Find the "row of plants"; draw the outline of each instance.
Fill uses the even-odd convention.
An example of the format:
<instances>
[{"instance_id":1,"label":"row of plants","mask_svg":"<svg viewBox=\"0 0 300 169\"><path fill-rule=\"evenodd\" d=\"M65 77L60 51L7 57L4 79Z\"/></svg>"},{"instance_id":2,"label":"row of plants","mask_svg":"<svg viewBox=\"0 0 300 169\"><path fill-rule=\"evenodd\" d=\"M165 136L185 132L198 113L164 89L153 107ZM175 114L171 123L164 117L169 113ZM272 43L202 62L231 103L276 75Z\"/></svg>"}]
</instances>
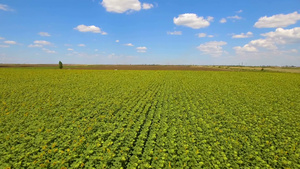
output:
<instances>
[{"instance_id":1,"label":"row of plants","mask_svg":"<svg viewBox=\"0 0 300 169\"><path fill-rule=\"evenodd\" d=\"M300 148L299 144L300 136L300 81L299 74L258 72L207 72L185 71L116 71L29 69L0 69L0 168L133 168L300 168Z\"/></svg>"}]
</instances>

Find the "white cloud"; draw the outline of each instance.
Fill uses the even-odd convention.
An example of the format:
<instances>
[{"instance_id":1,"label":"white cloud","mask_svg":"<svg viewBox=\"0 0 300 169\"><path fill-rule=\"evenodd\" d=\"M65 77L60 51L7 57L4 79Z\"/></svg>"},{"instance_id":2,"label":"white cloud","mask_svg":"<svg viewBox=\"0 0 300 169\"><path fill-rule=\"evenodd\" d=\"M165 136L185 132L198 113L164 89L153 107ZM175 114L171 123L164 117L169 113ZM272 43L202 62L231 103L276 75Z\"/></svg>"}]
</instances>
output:
<instances>
[{"instance_id":1,"label":"white cloud","mask_svg":"<svg viewBox=\"0 0 300 169\"><path fill-rule=\"evenodd\" d=\"M140 50L147 50L147 47L138 47L135 49Z\"/></svg>"},{"instance_id":2,"label":"white cloud","mask_svg":"<svg viewBox=\"0 0 300 169\"><path fill-rule=\"evenodd\" d=\"M51 43L47 41L41 40L38 40L34 41L34 44L43 45L51 45Z\"/></svg>"},{"instance_id":3,"label":"white cloud","mask_svg":"<svg viewBox=\"0 0 300 169\"><path fill-rule=\"evenodd\" d=\"M142 8L146 10L150 9L154 7L153 4L145 3L143 3Z\"/></svg>"},{"instance_id":4,"label":"white cloud","mask_svg":"<svg viewBox=\"0 0 300 169\"><path fill-rule=\"evenodd\" d=\"M7 11L15 11L9 7L9 6L4 4L0 4L0 10Z\"/></svg>"},{"instance_id":5,"label":"white cloud","mask_svg":"<svg viewBox=\"0 0 300 169\"><path fill-rule=\"evenodd\" d=\"M46 36L47 37L51 36L49 33L45 32L39 32L38 34L41 36Z\"/></svg>"},{"instance_id":6,"label":"white cloud","mask_svg":"<svg viewBox=\"0 0 300 169\"><path fill-rule=\"evenodd\" d=\"M114 42L119 43L119 40L117 40Z\"/></svg>"},{"instance_id":7,"label":"white cloud","mask_svg":"<svg viewBox=\"0 0 300 169\"><path fill-rule=\"evenodd\" d=\"M229 16L227 17L228 19L239 20L243 18L237 15L234 16Z\"/></svg>"},{"instance_id":8,"label":"white cloud","mask_svg":"<svg viewBox=\"0 0 300 169\"><path fill-rule=\"evenodd\" d=\"M28 47L43 47L45 45L51 45L51 43L47 41L41 40L37 40L33 42L35 43L33 44L28 45Z\"/></svg>"},{"instance_id":9,"label":"white cloud","mask_svg":"<svg viewBox=\"0 0 300 169\"><path fill-rule=\"evenodd\" d=\"M214 18L209 16L207 19L204 19L204 17L198 17L196 14L192 13L186 13L178 16L177 19L175 16L173 19L174 24L179 25L181 25L189 27L194 29L198 29L202 28L207 27L210 25L210 21L214 20L212 19Z\"/></svg>"},{"instance_id":10,"label":"white cloud","mask_svg":"<svg viewBox=\"0 0 300 169\"><path fill-rule=\"evenodd\" d=\"M199 38L205 37L208 36L204 33L201 33L197 34Z\"/></svg>"},{"instance_id":11,"label":"white cloud","mask_svg":"<svg viewBox=\"0 0 300 169\"><path fill-rule=\"evenodd\" d=\"M208 35L205 33L200 33L196 35L200 38L208 37L211 38L215 36L211 35Z\"/></svg>"},{"instance_id":12,"label":"white cloud","mask_svg":"<svg viewBox=\"0 0 300 169\"><path fill-rule=\"evenodd\" d=\"M4 41L4 43L12 45L18 44L14 41Z\"/></svg>"},{"instance_id":13,"label":"white cloud","mask_svg":"<svg viewBox=\"0 0 300 169\"><path fill-rule=\"evenodd\" d=\"M249 52L256 52L260 49L264 50L265 49L271 51L275 51L280 52L278 49L277 45L293 44L300 43L300 27L296 27L292 29L288 29L278 28L273 32L269 32L261 35L265 37L265 39L259 39L250 41L250 42L242 47L238 46L234 47L236 51L236 53Z\"/></svg>"},{"instance_id":14,"label":"white cloud","mask_svg":"<svg viewBox=\"0 0 300 169\"><path fill-rule=\"evenodd\" d=\"M137 48L137 52L142 53L148 52L147 51L147 47L137 47L136 50Z\"/></svg>"},{"instance_id":15,"label":"white cloud","mask_svg":"<svg viewBox=\"0 0 300 169\"><path fill-rule=\"evenodd\" d=\"M281 44L285 44L300 43L300 27L294 27L296 28L288 29L278 28L274 31L276 32L271 32L263 34L260 34L263 36L267 38L267 39L271 39L274 43Z\"/></svg>"},{"instance_id":16,"label":"white cloud","mask_svg":"<svg viewBox=\"0 0 300 169\"><path fill-rule=\"evenodd\" d=\"M227 22L226 18L223 18L218 22L222 23L226 23Z\"/></svg>"},{"instance_id":17,"label":"white cloud","mask_svg":"<svg viewBox=\"0 0 300 169\"><path fill-rule=\"evenodd\" d=\"M69 51L73 51L75 49L70 48L66 49Z\"/></svg>"},{"instance_id":18,"label":"white cloud","mask_svg":"<svg viewBox=\"0 0 300 169\"><path fill-rule=\"evenodd\" d=\"M259 19L255 24L254 27L259 28L271 28L286 27L290 25L295 24L299 19L300 21L300 14L297 13L299 12L293 12L295 13L285 14L287 15L283 14L274 15L270 17L265 16L260 18Z\"/></svg>"},{"instance_id":19,"label":"white cloud","mask_svg":"<svg viewBox=\"0 0 300 169\"><path fill-rule=\"evenodd\" d=\"M209 22L213 22L214 18L215 17L208 16L207 19Z\"/></svg>"},{"instance_id":20,"label":"white cloud","mask_svg":"<svg viewBox=\"0 0 300 169\"><path fill-rule=\"evenodd\" d=\"M249 45L251 46L263 48L271 50L273 50L277 49L276 45L274 43L271 39L256 39L258 40L254 40L250 41Z\"/></svg>"},{"instance_id":21,"label":"white cloud","mask_svg":"<svg viewBox=\"0 0 300 169\"><path fill-rule=\"evenodd\" d=\"M221 41L212 41L210 42L209 42L202 44L197 47L197 49L201 51L205 54L212 55L210 56L216 57L221 56L224 52L225 54L225 52L222 47L223 46L227 44L227 42Z\"/></svg>"},{"instance_id":22,"label":"white cloud","mask_svg":"<svg viewBox=\"0 0 300 169\"><path fill-rule=\"evenodd\" d=\"M290 52L293 53L298 53L298 50L296 49L291 49Z\"/></svg>"},{"instance_id":23,"label":"white cloud","mask_svg":"<svg viewBox=\"0 0 300 169\"><path fill-rule=\"evenodd\" d=\"M238 10L240 11L236 11L236 13L242 13L244 11L242 10Z\"/></svg>"},{"instance_id":24,"label":"white cloud","mask_svg":"<svg viewBox=\"0 0 300 169\"><path fill-rule=\"evenodd\" d=\"M0 37L0 40L2 40L6 38Z\"/></svg>"},{"instance_id":25,"label":"white cloud","mask_svg":"<svg viewBox=\"0 0 300 169\"><path fill-rule=\"evenodd\" d=\"M80 25L79 25L75 28L74 29L79 31L80 32L88 32L97 33L101 33L103 35L107 35L107 33L102 31L101 30L99 27L93 25L89 26L83 25L84 24Z\"/></svg>"},{"instance_id":26,"label":"white cloud","mask_svg":"<svg viewBox=\"0 0 300 169\"><path fill-rule=\"evenodd\" d=\"M219 22L221 23L226 23L227 22L227 19L228 19L232 21L235 22L236 20L241 20L243 18L237 15L234 16L228 16L229 17L223 18ZM228 18L226 19L226 18Z\"/></svg>"},{"instance_id":27,"label":"white cloud","mask_svg":"<svg viewBox=\"0 0 300 169\"><path fill-rule=\"evenodd\" d=\"M46 52L47 53L51 53L49 54L57 53L55 51L44 48L42 50Z\"/></svg>"},{"instance_id":28,"label":"white cloud","mask_svg":"<svg viewBox=\"0 0 300 169\"><path fill-rule=\"evenodd\" d=\"M232 38L248 38L253 36L253 33L252 32L248 32L246 33L242 33L237 35L233 35Z\"/></svg>"},{"instance_id":29,"label":"white cloud","mask_svg":"<svg viewBox=\"0 0 300 169\"><path fill-rule=\"evenodd\" d=\"M28 45L28 47L43 47L43 45L37 44L32 44Z\"/></svg>"},{"instance_id":30,"label":"white cloud","mask_svg":"<svg viewBox=\"0 0 300 169\"><path fill-rule=\"evenodd\" d=\"M300 27L295 27L297 28L289 29L277 28L275 32L271 32L263 34L260 34L266 38L264 39L259 39L250 41L250 42L242 47L236 46L238 47L234 47L237 53L244 52L254 52L258 51L258 47L259 48L265 49L273 51L277 51L278 49L277 45L281 45L290 44L300 43Z\"/></svg>"},{"instance_id":31,"label":"white cloud","mask_svg":"<svg viewBox=\"0 0 300 169\"><path fill-rule=\"evenodd\" d=\"M132 47L135 46L131 43L128 43L123 45Z\"/></svg>"},{"instance_id":32,"label":"white cloud","mask_svg":"<svg viewBox=\"0 0 300 169\"><path fill-rule=\"evenodd\" d=\"M8 45L0 45L0 48L7 48L11 46Z\"/></svg>"},{"instance_id":33,"label":"white cloud","mask_svg":"<svg viewBox=\"0 0 300 169\"><path fill-rule=\"evenodd\" d=\"M103 0L102 3L101 3L104 8L106 8L106 11L111 12L119 13L123 13L127 11L140 11L142 7L141 8L141 4L139 0Z\"/></svg>"},{"instance_id":34,"label":"white cloud","mask_svg":"<svg viewBox=\"0 0 300 169\"><path fill-rule=\"evenodd\" d=\"M87 45L83 44L78 44L79 47L85 47Z\"/></svg>"},{"instance_id":35,"label":"white cloud","mask_svg":"<svg viewBox=\"0 0 300 169\"><path fill-rule=\"evenodd\" d=\"M175 31L171 32L169 31L166 33L169 35L182 35L182 31Z\"/></svg>"},{"instance_id":36,"label":"white cloud","mask_svg":"<svg viewBox=\"0 0 300 169\"><path fill-rule=\"evenodd\" d=\"M257 50L257 48L253 46L251 46L248 44L244 45L243 47L239 46L237 46L233 48L236 52L236 53L251 52L256 52Z\"/></svg>"}]
</instances>

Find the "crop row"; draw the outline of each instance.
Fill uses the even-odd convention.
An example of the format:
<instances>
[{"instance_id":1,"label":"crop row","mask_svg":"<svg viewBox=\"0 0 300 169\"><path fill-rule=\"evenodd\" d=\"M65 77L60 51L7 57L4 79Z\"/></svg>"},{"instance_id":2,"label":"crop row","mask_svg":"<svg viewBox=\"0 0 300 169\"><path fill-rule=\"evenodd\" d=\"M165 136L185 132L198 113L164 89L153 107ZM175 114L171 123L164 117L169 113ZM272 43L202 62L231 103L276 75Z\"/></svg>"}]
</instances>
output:
<instances>
[{"instance_id":1,"label":"crop row","mask_svg":"<svg viewBox=\"0 0 300 169\"><path fill-rule=\"evenodd\" d=\"M0 168L134 168L261 168L300 168L300 148L299 144L300 136L300 79L298 74L256 72L200 72L178 71L101 71L79 70L1 69L0 74L0 137Z\"/></svg>"}]
</instances>

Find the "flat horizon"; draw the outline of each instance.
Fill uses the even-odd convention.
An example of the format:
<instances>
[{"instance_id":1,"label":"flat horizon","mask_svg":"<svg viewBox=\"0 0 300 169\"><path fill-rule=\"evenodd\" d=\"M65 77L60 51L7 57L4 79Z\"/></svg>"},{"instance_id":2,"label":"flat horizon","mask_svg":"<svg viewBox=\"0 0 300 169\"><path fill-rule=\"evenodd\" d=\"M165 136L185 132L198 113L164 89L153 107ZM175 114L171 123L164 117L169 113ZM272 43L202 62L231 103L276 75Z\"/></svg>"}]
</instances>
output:
<instances>
[{"instance_id":1,"label":"flat horizon","mask_svg":"<svg viewBox=\"0 0 300 169\"><path fill-rule=\"evenodd\" d=\"M38 1L34 0L22 1L3 0L0 4L1 25L0 30L0 62L15 64L54 64L60 60L64 63L72 64L139 65L147 64L170 65L235 65L258 66L264 65L281 66L300 66L300 1L296 0L267 2L259 0L231 1L199 1L159 0L154 2L145 0L112 0L68 1L50 0Z\"/></svg>"}]
</instances>

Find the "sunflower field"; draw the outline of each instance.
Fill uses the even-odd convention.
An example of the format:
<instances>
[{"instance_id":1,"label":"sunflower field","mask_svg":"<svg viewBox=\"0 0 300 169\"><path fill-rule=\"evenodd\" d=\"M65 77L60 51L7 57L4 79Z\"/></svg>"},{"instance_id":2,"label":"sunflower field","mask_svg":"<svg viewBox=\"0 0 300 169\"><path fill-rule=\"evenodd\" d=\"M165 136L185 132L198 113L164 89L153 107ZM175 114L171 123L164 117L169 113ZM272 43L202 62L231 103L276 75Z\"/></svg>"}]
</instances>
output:
<instances>
[{"instance_id":1,"label":"sunflower field","mask_svg":"<svg viewBox=\"0 0 300 169\"><path fill-rule=\"evenodd\" d=\"M0 168L57 168L61 169L74 168L114 168L118 169L155 168L300 168L300 74L262 72L182 71L86 70L32 69L17 68L0 68Z\"/></svg>"}]
</instances>

